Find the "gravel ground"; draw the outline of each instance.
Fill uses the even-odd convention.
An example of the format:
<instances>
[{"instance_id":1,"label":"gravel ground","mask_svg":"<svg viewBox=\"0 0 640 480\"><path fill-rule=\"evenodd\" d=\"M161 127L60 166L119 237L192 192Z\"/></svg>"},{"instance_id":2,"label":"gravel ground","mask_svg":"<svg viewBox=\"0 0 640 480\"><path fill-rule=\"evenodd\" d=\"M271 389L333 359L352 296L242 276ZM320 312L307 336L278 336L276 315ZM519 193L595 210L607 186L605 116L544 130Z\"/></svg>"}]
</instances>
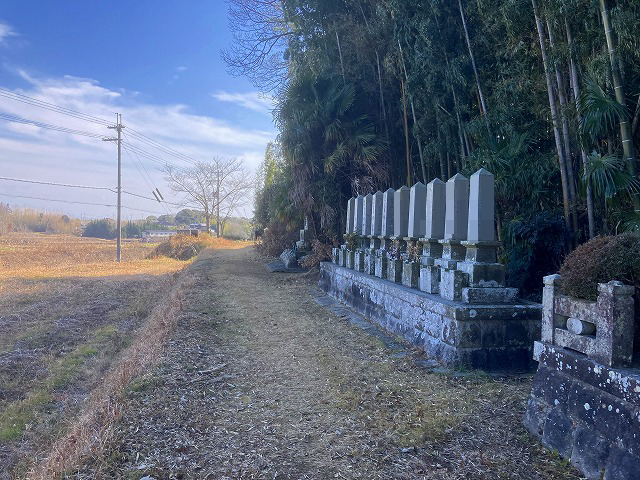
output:
<instances>
[{"instance_id":1,"label":"gravel ground","mask_svg":"<svg viewBox=\"0 0 640 480\"><path fill-rule=\"evenodd\" d=\"M269 272L262 266L269 261L248 248L242 250L204 251L192 267L198 280L185 299L183 309L158 367L130 386L127 401L114 435L100 458L89 458L83 468L69 476L79 478L318 479L342 478L347 479L569 479L580 478L566 463L546 451L522 427L521 420L531 382L531 374L498 378L476 373L441 374L422 368L418 354L400 355L379 339L317 304L312 297L313 277Z\"/></svg>"}]
</instances>

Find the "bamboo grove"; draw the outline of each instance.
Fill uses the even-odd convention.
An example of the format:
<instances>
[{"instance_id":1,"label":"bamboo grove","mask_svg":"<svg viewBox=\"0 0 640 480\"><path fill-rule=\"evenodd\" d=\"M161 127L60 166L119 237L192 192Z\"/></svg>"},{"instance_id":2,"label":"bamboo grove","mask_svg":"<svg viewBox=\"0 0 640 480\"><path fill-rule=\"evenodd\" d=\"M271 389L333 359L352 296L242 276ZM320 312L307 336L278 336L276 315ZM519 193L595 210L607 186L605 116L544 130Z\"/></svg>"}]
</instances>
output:
<instances>
[{"instance_id":1,"label":"bamboo grove","mask_svg":"<svg viewBox=\"0 0 640 480\"><path fill-rule=\"evenodd\" d=\"M640 132L640 1L628 0L230 0L230 20L235 42L223 55L233 73L249 76L258 87L276 97L275 119L280 132L278 142L267 150L256 201L256 221L262 225L293 224L306 213L321 240L337 242L343 229L345 200L353 195L439 178L445 180L457 172L468 174L483 165L496 175L496 212L499 238L504 242L511 283L522 288L556 267L564 253L593 236L640 229L640 187L636 166Z\"/></svg>"}]
</instances>

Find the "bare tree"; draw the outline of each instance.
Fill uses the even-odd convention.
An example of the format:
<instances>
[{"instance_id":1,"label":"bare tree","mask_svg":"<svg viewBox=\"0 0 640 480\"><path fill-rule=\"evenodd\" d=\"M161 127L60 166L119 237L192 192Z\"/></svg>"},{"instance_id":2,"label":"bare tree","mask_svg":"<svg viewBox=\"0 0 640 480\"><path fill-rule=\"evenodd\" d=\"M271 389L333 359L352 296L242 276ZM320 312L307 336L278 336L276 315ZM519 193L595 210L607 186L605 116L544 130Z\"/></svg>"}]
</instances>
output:
<instances>
[{"instance_id":1,"label":"bare tree","mask_svg":"<svg viewBox=\"0 0 640 480\"><path fill-rule=\"evenodd\" d=\"M227 63L230 73L235 76L246 76L258 87L266 91L276 90L284 84L288 70L288 63L284 56L288 37L293 35L289 24L285 21L282 0L229 0L229 25L233 35L233 42L229 49L222 51L222 59Z\"/></svg>"},{"instance_id":2,"label":"bare tree","mask_svg":"<svg viewBox=\"0 0 640 480\"><path fill-rule=\"evenodd\" d=\"M250 192L254 187L253 176L244 165L242 159L235 158L227 159L215 157L211 163L199 162L192 167L178 169L168 165L163 169L166 174L165 178L173 192L186 194L185 204L190 202L198 205L204 210L207 231L210 231L211 219L215 215L217 226L217 235L220 236L221 220L221 214L225 216L224 222L240 206L247 202Z\"/></svg>"}]
</instances>

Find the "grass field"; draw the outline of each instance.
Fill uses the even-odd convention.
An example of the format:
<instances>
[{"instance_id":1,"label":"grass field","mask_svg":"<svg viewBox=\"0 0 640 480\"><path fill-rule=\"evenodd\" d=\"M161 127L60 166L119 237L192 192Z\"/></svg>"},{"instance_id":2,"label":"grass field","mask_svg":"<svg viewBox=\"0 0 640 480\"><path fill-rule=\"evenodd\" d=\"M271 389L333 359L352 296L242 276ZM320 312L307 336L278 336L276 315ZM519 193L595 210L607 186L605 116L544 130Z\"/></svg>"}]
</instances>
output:
<instances>
[{"instance_id":1,"label":"grass field","mask_svg":"<svg viewBox=\"0 0 640 480\"><path fill-rule=\"evenodd\" d=\"M126 349L141 335L151 313L169 296L179 279L180 273L190 263L165 257L145 258L158 245L133 241L123 242L121 263L115 262L116 242L63 235L29 234L0 234L0 368L0 479L23 477L38 459L48 456L52 442L70 430L91 393L101 386L105 378ZM220 246L225 247L227 241L219 240Z\"/></svg>"}]
</instances>

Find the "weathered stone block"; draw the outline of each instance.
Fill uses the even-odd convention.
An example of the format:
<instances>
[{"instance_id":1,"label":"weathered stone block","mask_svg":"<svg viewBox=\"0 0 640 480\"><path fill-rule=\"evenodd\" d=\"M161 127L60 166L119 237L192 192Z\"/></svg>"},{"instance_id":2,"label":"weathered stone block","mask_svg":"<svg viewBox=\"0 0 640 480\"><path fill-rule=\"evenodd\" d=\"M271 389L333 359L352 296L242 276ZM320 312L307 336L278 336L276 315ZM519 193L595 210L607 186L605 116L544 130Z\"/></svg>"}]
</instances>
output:
<instances>
[{"instance_id":1,"label":"weathered stone block","mask_svg":"<svg viewBox=\"0 0 640 480\"><path fill-rule=\"evenodd\" d=\"M610 446L603 436L596 433L591 429L580 426L576 430L574 436L574 443L571 457L571 461L585 476L588 480L596 480L601 478L603 467L606 463L609 453Z\"/></svg>"},{"instance_id":2,"label":"weathered stone block","mask_svg":"<svg viewBox=\"0 0 640 480\"><path fill-rule=\"evenodd\" d=\"M351 250L347 250L346 253L346 268L353 269L354 269L355 263L355 252Z\"/></svg>"},{"instance_id":3,"label":"weathered stone block","mask_svg":"<svg viewBox=\"0 0 640 480\"><path fill-rule=\"evenodd\" d=\"M377 251L375 259L375 269L374 273L376 277L383 279L387 279L387 256L385 251Z\"/></svg>"},{"instance_id":4,"label":"weathered stone block","mask_svg":"<svg viewBox=\"0 0 640 480\"><path fill-rule=\"evenodd\" d=\"M402 276L403 264L402 260L398 259L388 259L387 262L388 273L387 274L387 279L393 282L402 283Z\"/></svg>"},{"instance_id":5,"label":"weathered stone block","mask_svg":"<svg viewBox=\"0 0 640 480\"><path fill-rule=\"evenodd\" d=\"M458 301L462 301L462 291L466 284L466 273L452 269L441 269L440 291L439 292L441 297L448 300Z\"/></svg>"},{"instance_id":6,"label":"weathered stone block","mask_svg":"<svg viewBox=\"0 0 640 480\"><path fill-rule=\"evenodd\" d=\"M519 289L502 287L503 288L462 288L462 300L464 303L475 304L488 304L511 303L516 303Z\"/></svg>"},{"instance_id":7,"label":"weathered stone block","mask_svg":"<svg viewBox=\"0 0 640 480\"><path fill-rule=\"evenodd\" d=\"M296 255L295 250L291 249L285 249L280 256L280 258L283 262L286 268L293 268L298 266L297 258Z\"/></svg>"},{"instance_id":8,"label":"weathered stone block","mask_svg":"<svg viewBox=\"0 0 640 480\"><path fill-rule=\"evenodd\" d=\"M606 471L604 476L604 480L635 480L640 479L640 457L633 455L626 451L616 447L612 447L611 450L606 467Z\"/></svg>"},{"instance_id":9,"label":"weathered stone block","mask_svg":"<svg viewBox=\"0 0 640 480\"><path fill-rule=\"evenodd\" d=\"M542 442L546 447L557 451L563 458L570 458L573 447L573 422L561 409L553 408L547 417L544 427L544 431L542 437Z\"/></svg>"},{"instance_id":10,"label":"weathered stone block","mask_svg":"<svg viewBox=\"0 0 640 480\"><path fill-rule=\"evenodd\" d=\"M418 262L408 261L403 261L402 278L402 284L409 287L413 288L417 288L418 286L420 271L420 265Z\"/></svg>"},{"instance_id":11,"label":"weathered stone block","mask_svg":"<svg viewBox=\"0 0 640 480\"><path fill-rule=\"evenodd\" d=\"M371 249L364 250L364 273L371 275L375 275L375 250Z\"/></svg>"},{"instance_id":12,"label":"weathered stone block","mask_svg":"<svg viewBox=\"0 0 640 480\"><path fill-rule=\"evenodd\" d=\"M364 250L359 249L355 251L355 262L354 269L360 272L364 272L364 260L365 254Z\"/></svg>"},{"instance_id":13,"label":"weathered stone block","mask_svg":"<svg viewBox=\"0 0 640 480\"><path fill-rule=\"evenodd\" d=\"M336 247L332 248L332 262L335 264L339 264L339 253L340 249Z\"/></svg>"},{"instance_id":14,"label":"weathered stone block","mask_svg":"<svg viewBox=\"0 0 640 480\"><path fill-rule=\"evenodd\" d=\"M439 294L440 278L440 267L434 265L421 266L420 269L419 285L418 288L422 291L432 294Z\"/></svg>"},{"instance_id":15,"label":"weathered stone block","mask_svg":"<svg viewBox=\"0 0 640 480\"><path fill-rule=\"evenodd\" d=\"M468 287L487 287L491 288L504 287L505 283L505 268L503 265L496 263L481 263L464 261L457 264L457 269L467 273L468 277Z\"/></svg>"}]
</instances>

